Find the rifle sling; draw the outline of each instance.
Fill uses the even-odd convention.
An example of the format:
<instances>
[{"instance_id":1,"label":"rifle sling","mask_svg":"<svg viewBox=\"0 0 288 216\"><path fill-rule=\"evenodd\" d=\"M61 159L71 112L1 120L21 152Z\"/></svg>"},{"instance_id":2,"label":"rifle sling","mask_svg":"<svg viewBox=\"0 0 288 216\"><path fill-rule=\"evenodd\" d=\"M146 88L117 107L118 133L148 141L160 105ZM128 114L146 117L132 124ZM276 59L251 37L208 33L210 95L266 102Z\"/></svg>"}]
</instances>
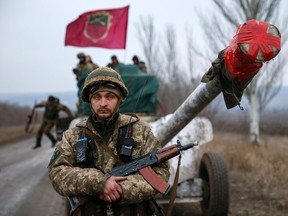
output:
<instances>
[{"instance_id":1,"label":"rifle sling","mask_svg":"<svg viewBox=\"0 0 288 216\"><path fill-rule=\"evenodd\" d=\"M179 174L181 162L181 154L180 154L178 159L178 163L176 172L173 184L171 191L169 203L169 206L167 216L171 216L172 214L173 209L174 205L174 203L176 195L178 183L179 178Z\"/></svg>"}]
</instances>

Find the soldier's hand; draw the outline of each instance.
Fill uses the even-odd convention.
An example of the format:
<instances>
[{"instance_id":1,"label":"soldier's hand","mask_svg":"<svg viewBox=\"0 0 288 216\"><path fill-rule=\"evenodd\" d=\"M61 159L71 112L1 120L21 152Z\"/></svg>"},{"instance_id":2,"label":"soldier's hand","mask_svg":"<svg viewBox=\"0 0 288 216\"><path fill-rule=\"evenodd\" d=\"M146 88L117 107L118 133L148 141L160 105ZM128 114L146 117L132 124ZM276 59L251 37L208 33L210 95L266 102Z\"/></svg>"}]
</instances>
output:
<instances>
[{"instance_id":1,"label":"soldier's hand","mask_svg":"<svg viewBox=\"0 0 288 216\"><path fill-rule=\"evenodd\" d=\"M119 200L122 196L123 192L121 186L116 182L122 181L127 179L127 177L111 176L106 181L104 185L103 193L100 195L100 199L101 199L109 203L115 202L115 201Z\"/></svg>"}]
</instances>

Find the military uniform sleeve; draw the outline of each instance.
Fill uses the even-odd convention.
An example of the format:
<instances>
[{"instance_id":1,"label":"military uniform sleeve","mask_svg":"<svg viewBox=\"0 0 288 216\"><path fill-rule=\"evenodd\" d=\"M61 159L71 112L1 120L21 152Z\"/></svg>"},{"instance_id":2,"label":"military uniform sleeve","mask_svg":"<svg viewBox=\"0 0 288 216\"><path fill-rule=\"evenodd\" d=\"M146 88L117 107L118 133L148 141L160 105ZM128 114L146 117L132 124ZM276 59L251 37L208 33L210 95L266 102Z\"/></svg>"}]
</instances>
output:
<instances>
[{"instance_id":1,"label":"military uniform sleeve","mask_svg":"<svg viewBox=\"0 0 288 216\"><path fill-rule=\"evenodd\" d=\"M34 105L35 108L45 107L46 103L46 101L41 101L43 102L40 102Z\"/></svg>"},{"instance_id":2,"label":"military uniform sleeve","mask_svg":"<svg viewBox=\"0 0 288 216\"><path fill-rule=\"evenodd\" d=\"M72 114L69 108L66 106L62 104L59 104L59 105L58 109L63 111L70 117L72 117Z\"/></svg>"},{"instance_id":3,"label":"military uniform sleeve","mask_svg":"<svg viewBox=\"0 0 288 216\"><path fill-rule=\"evenodd\" d=\"M124 195L121 201L123 203L135 203L144 201L153 197L157 194L157 192L139 173L134 175L129 175L127 180L119 182L123 190ZM161 148L159 141L155 137L151 131L151 128L145 127L137 133L136 136L143 136L143 143L138 143L141 148L141 155L146 154L154 150ZM169 172L169 165L168 161L167 161L152 168L164 181L168 181L170 173ZM136 130L133 130L133 134L134 132Z\"/></svg>"},{"instance_id":4,"label":"military uniform sleeve","mask_svg":"<svg viewBox=\"0 0 288 216\"><path fill-rule=\"evenodd\" d=\"M81 168L75 166L75 155L73 146L78 138L79 136L74 133L76 132L72 129L68 129L70 130L65 131L63 135L62 141L58 143L56 147L53 155L48 166L49 177L55 190L60 194L64 196L72 196L93 195L102 193L103 186L109 175L103 173L102 171L95 168Z\"/></svg>"}]
</instances>

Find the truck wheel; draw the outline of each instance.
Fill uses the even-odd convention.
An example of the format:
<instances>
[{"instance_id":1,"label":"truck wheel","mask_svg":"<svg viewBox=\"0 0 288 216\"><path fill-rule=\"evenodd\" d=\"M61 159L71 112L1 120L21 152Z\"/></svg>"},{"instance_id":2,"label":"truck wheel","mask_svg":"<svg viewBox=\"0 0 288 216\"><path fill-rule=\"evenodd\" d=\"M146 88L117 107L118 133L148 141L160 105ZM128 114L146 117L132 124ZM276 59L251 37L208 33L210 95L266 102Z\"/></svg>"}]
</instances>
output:
<instances>
[{"instance_id":1,"label":"truck wheel","mask_svg":"<svg viewBox=\"0 0 288 216\"><path fill-rule=\"evenodd\" d=\"M225 216L228 214L229 204L229 187L227 165L223 158L219 153L213 152L207 152L202 156L200 163L199 172L199 176L202 180L203 184L203 200L201 201L201 205L202 211L204 216Z\"/></svg>"}]
</instances>

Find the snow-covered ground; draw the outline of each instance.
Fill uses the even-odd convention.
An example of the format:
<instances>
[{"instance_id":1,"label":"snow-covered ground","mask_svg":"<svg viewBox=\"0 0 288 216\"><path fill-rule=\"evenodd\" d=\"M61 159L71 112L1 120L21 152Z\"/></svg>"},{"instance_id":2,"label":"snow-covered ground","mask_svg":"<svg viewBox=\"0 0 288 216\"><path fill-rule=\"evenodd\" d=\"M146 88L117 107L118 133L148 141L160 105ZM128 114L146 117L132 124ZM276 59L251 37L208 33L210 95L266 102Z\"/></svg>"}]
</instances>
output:
<instances>
[{"instance_id":1,"label":"snow-covered ground","mask_svg":"<svg viewBox=\"0 0 288 216\"><path fill-rule=\"evenodd\" d=\"M213 138L213 130L212 125L209 119L202 117L196 117L173 138L166 146L172 145L173 144L177 144L178 139L182 145L186 145L191 143L198 142L198 146L195 147L182 152L181 155L182 156L181 163L179 179L179 183L180 183L188 179L194 178L196 174L196 162L198 158L200 146L212 140ZM171 118L172 114L170 114L155 121L149 123L154 134L157 138L157 129L164 125ZM174 178L176 172L178 161L178 157L175 157L169 160L170 166L170 171L171 175L169 181L170 184L173 184Z\"/></svg>"}]
</instances>

